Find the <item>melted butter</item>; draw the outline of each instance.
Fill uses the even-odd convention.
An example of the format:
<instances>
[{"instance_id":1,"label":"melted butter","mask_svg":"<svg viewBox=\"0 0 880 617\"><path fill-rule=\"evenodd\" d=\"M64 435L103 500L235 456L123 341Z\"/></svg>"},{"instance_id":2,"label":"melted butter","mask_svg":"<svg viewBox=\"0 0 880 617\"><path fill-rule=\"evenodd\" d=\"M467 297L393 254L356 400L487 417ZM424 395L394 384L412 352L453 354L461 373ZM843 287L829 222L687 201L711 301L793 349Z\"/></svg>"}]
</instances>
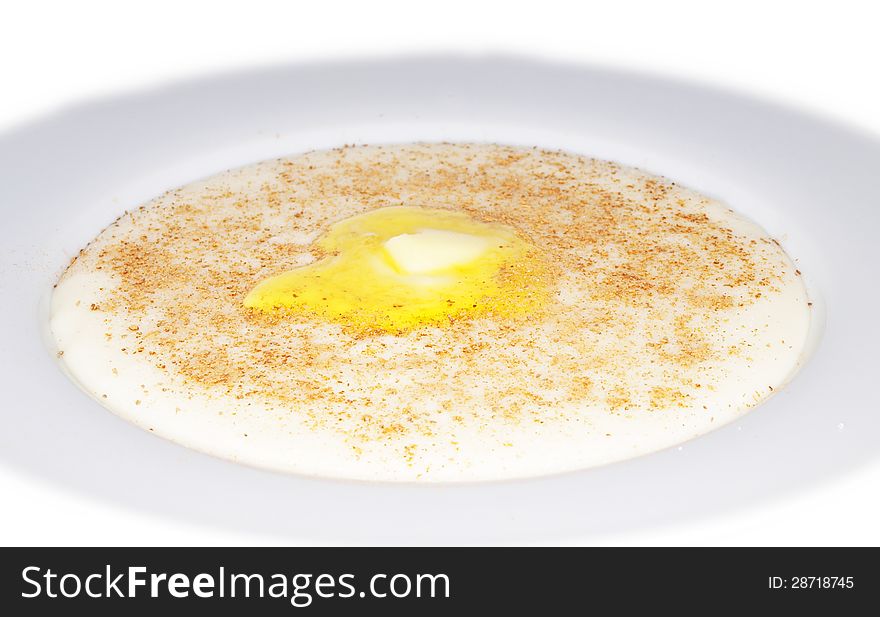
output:
<instances>
[{"instance_id":1,"label":"melted butter","mask_svg":"<svg viewBox=\"0 0 880 617\"><path fill-rule=\"evenodd\" d=\"M547 268L540 258L538 250L505 225L478 221L462 213L421 207L396 206L377 209L338 222L316 243L315 249L326 256L313 263L263 280L250 291L244 301L244 306L266 312L283 309L364 331L403 332L427 325L442 326L458 319L489 316L510 319L531 315L547 301Z\"/></svg>"}]
</instances>

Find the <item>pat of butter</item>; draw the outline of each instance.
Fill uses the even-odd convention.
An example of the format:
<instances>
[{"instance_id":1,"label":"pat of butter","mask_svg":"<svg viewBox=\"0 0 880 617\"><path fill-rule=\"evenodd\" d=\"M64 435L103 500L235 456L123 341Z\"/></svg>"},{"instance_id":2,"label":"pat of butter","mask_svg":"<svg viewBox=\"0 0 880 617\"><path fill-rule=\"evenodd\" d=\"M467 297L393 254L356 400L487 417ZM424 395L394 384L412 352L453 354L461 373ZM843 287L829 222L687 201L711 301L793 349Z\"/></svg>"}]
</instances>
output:
<instances>
[{"instance_id":1,"label":"pat of butter","mask_svg":"<svg viewBox=\"0 0 880 617\"><path fill-rule=\"evenodd\" d=\"M444 327L466 318L491 315L493 319L528 316L547 301L546 287L543 283L547 271L538 253L509 226L473 220L464 213L416 206L390 206L366 211L334 223L315 245L325 256L313 262L261 280L243 299L244 306L266 312L284 308L366 332L403 333L422 326Z\"/></svg>"},{"instance_id":2,"label":"pat of butter","mask_svg":"<svg viewBox=\"0 0 880 617\"><path fill-rule=\"evenodd\" d=\"M470 264L479 258L492 245L489 238L447 230L433 229L426 229L394 236L384 242L384 249L399 271L409 274L426 274L435 273Z\"/></svg>"}]
</instances>

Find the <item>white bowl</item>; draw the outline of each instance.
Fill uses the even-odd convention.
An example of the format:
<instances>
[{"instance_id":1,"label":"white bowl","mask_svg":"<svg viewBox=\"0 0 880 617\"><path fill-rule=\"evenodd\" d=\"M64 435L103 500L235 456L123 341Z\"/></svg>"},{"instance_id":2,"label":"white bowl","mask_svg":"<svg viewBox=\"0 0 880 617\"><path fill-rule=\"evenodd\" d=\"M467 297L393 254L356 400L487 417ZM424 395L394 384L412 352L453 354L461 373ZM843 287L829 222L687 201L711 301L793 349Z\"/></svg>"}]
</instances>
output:
<instances>
[{"instance_id":1,"label":"white bowl","mask_svg":"<svg viewBox=\"0 0 880 617\"><path fill-rule=\"evenodd\" d=\"M80 106L0 136L0 203L3 209L0 313L5 332L0 379L3 395L0 463L74 491L131 508L214 525L280 534L294 541L423 543L520 542L576 537L701 516L787 494L841 474L878 456L880 396L873 383L878 371L877 289L880 145L875 139L800 113L718 91L639 75L516 59L440 57L282 67L215 77ZM122 212L166 190L220 170L276 156L349 143L421 141L484 141L558 148L638 166L717 197L762 224L796 259L817 305L813 357L786 388L740 420L679 447L607 467L532 480L441 486L398 485L333 481L276 474L226 462L165 442L113 416L81 391L61 371L47 339L47 302L52 285L73 254Z\"/></svg>"}]
</instances>

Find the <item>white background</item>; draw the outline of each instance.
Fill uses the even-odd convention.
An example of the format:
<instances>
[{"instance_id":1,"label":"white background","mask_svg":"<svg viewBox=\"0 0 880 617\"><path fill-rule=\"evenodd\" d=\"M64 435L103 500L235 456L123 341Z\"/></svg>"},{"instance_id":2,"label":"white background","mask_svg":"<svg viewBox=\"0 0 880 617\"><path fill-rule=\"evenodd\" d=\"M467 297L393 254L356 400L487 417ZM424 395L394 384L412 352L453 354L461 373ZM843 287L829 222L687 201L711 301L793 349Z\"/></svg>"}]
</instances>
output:
<instances>
[{"instance_id":1,"label":"white background","mask_svg":"<svg viewBox=\"0 0 880 617\"><path fill-rule=\"evenodd\" d=\"M806 109L880 134L880 37L877 32L880 15L868 2L752 2L721 3L666 0L662 2L623 0L592 2L447 0L443 2L389 1L348 2L321 0L307 2L151 0L147 3L100 2L32 2L0 11L0 131L60 108L109 93L147 87L190 76L258 65L319 59L445 51L470 53L505 52L639 69L714 84ZM709 544L880 545L880 468L878 464L804 494L699 522L589 540L601 544ZM0 468L0 544L260 544L284 541L258 533L244 534L161 519L94 502Z\"/></svg>"}]
</instances>

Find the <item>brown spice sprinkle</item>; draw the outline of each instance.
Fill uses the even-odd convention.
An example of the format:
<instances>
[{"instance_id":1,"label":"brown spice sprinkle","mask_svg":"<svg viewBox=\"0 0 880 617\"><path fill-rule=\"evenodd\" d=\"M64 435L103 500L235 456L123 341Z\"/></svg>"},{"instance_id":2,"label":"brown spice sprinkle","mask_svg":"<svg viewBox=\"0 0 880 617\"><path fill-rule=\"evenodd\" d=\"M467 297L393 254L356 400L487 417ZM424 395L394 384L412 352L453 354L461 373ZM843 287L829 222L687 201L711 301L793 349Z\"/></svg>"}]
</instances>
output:
<instances>
[{"instance_id":1,"label":"brown spice sprinkle","mask_svg":"<svg viewBox=\"0 0 880 617\"><path fill-rule=\"evenodd\" d=\"M90 308L125 317L130 327L118 345L128 354L142 354L174 381L216 396L258 401L283 415L303 413L312 427L332 427L350 440L356 452L364 443L414 436L431 439L458 422L540 423L559 418L573 403L580 414L672 410L687 406L695 380L709 383L723 360L748 348L749 332L733 345L712 335L732 313L776 291L788 265L783 252L772 240L747 235L723 222L722 207L682 187L628 168L566 153L498 146L426 144L394 147L351 147L266 162L170 192L118 220L80 256L73 267L106 271L119 283ZM288 313L260 314L242 308L242 298L256 282L317 258L310 244L336 220L389 205L419 205L463 211L478 219L505 223L546 253L555 269L553 301L543 314L524 324L495 319L460 320L398 336L360 334ZM418 454L415 444L400 450L408 462Z\"/></svg>"}]
</instances>

